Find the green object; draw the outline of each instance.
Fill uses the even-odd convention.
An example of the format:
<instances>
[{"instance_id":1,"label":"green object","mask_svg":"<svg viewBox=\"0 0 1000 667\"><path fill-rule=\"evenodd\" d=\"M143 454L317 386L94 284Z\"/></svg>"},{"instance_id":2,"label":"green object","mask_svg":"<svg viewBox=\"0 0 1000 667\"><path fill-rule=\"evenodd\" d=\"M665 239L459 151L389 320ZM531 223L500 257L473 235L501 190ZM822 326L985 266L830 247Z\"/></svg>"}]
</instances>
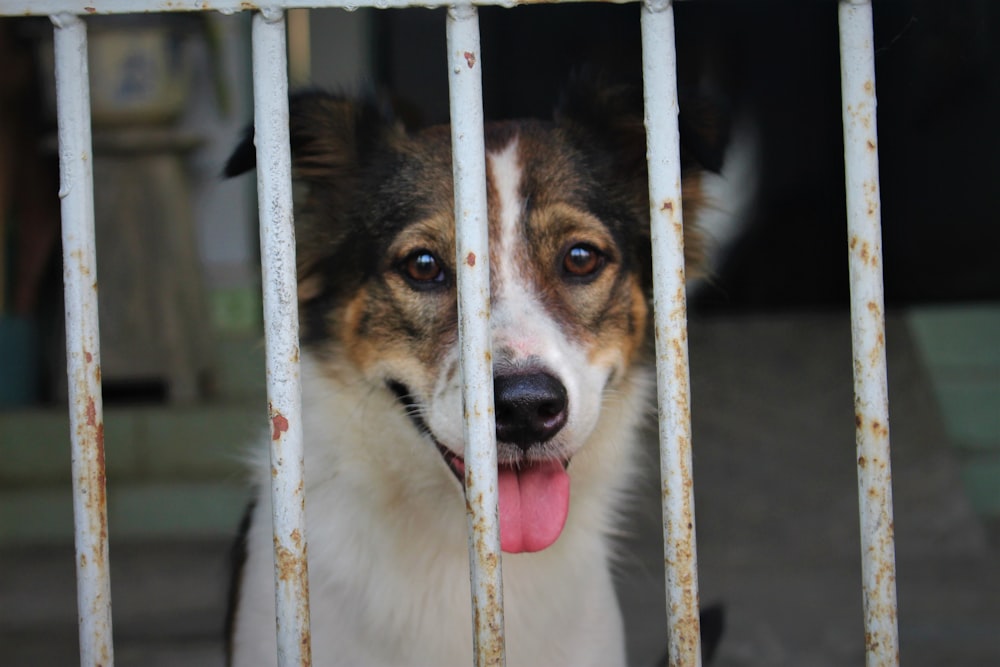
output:
<instances>
[{"instance_id":1,"label":"green object","mask_svg":"<svg viewBox=\"0 0 1000 667\"><path fill-rule=\"evenodd\" d=\"M38 350L38 337L36 322L30 318L7 315L0 315L0 407L22 406L33 403L37 398L39 387Z\"/></svg>"},{"instance_id":2,"label":"green object","mask_svg":"<svg viewBox=\"0 0 1000 667\"><path fill-rule=\"evenodd\" d=\"M914 309L909 316L910 325L928 371L949 438L954 446L961 466L963 481L975 510L983 516L1000 516L1000 303L982 303L926 307Z\"/></svg>"}]
</instances>

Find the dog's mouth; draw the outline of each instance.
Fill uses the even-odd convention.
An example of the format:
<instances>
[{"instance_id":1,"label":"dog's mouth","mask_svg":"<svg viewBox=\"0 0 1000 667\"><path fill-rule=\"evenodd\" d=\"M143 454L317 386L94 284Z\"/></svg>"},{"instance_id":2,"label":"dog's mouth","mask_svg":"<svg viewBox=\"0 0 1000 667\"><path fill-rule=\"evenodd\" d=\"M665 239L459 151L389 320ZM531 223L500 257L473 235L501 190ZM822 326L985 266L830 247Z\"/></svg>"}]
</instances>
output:
<instances>
[{"instance_id":1,"label":"dog's mouth","mask_svg":"<svg viewBox=\"0 0 1000 667\"><path fill-rule=\"evenodd\" d=\"M521 457L513 461L498 464L498 486L501 547L504 552L515 553L540 551L552 545L560 535L565 525L569 509L570 479L567 470L568 460L561 458L549 458L537 459ZM387 385L403 406L406 413L419 431L434 443L442 459L464 490L465 462L463 458L438 441L424 420L412 395L405 386L397 382L391 382Z\"/></svg>"}]
</instances>

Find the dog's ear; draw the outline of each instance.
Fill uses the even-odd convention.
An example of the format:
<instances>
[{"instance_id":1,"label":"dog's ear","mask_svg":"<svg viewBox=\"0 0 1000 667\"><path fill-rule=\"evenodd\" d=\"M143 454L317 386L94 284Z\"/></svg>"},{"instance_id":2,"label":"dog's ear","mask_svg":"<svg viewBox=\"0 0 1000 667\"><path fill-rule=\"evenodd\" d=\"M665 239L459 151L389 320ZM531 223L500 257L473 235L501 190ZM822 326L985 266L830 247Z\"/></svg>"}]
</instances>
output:
<instances>
[{"instance_id":1,"label":"dog's ear","mask_svg":"<svg viewBox=\"0 0 1000 667\"><path fill-rule=\"evenodd\" d=\"M402 131L389 110L373 98L354 100L314 89L293 94L289 99L290 146L292 154L293 179L308 182L321 182L329 187L353 176L367 151L371 150L389 135ZM224 167L224 176L233 177L255 168L256 160L253 128L250 127Z\"/></svg>"},{"instance_id":2,"label":"dog's ear","mask_svg":"<svg viewBox=\"0 0 1000 667\"><path fill-rule=\"evenodd\" d=\"M555 114L556 124L563 128L572 144L587 156L588 161L603 189L610 193L619 192L644 228L640 232L644 237L648 236L649 214L646 137L642 90L640 86L625 84L609 85L599 77L586 72L573 77L564 91ZM688 277L696 277L704 271L704 239L697 226L698 211L705 205L698 174L704 169L717 170L721 167L725 136L721 133L715 134L722 144L712 137L696 140L694 135L705 129L681 119L682 200L685 225L685 251ZM692 108L690 117L701 117L694 103L689 103ZM650 288L648 270L645 282ZM706 117L706 124L715 121Z\"/></svg>"},{"instance_id":3,"label":"dog's ear","mask_svg":"<svg viewBox=\"0 0 1000 667\"><path fill-rule=\"evenodd\" d=\"M645 202L646 164L646 138L643 116L642 90L639 86L620 84L612 85L605 82L601 76L585 70L573 75L564 89L554 114L557 125L563 128L572 143L587 155L599 178L611 178L634 186L634 194Z\"/></svg>"},{"instance_id":4,"label":"dog's ear","mask_svg":"<svg viewBox=\"0 0 1000 667\"><path fill-rule=\"evenodd\" d=\"M616 166L627 175L645 174L646 139L642 87L638 84L609 84L600 76L584 70L573 75L563 92L555 114L556 121L565 126L578 138L600 142L616 156ZM716 173L721 170L726 149L730 139L731 115L728 105L720 97L694 93L685 87L678 90L682 169L704 169Z\"/></svg>"},{"instance_id":5,"label":"dog's ear","mask_svg":"<svg viewBox=\"0 0 1000 667\"><path fill-rule=\"evenodd\" d=\"M405 133L401 124L395 121L389 108L373 98L355 100L325 92L310 90L293 94L289 100L290 146L292 157L292 175L296 185L296 226L299 299L304 304L318 297L327 289L321 268L323 264L344 253L345 240L351 232L350 213L353 209L364 169L373 154ZM224 167L224 176L233 177L255 168L256 160L253 128L250 127Z\"/></svg>"}]
</instances>

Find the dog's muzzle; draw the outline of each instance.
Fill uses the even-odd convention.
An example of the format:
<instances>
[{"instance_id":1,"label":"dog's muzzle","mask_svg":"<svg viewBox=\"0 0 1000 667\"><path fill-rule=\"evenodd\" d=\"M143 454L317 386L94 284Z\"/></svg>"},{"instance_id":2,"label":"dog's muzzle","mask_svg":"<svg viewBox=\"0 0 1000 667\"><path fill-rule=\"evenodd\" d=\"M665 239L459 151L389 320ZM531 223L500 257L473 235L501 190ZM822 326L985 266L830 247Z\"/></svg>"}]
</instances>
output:
<instances>
[{"instance_id":1,"label":"dog's muzzle","mask_svg":"<svg viewBox=\"0 0 1000 667\"><path fill-rule=\"evenodd\" d=\"M521 371L497 374L494 381L498 470L499 516L502 549L508 553L539 551L553 544L561 533L568 515L570 479L567 470L568 460L554 455L545 447L567 423L569 408L568 393L564 385L551 374L537 370ZM396 396L419 431L432 440L448 467L464 488L465 464L463 458L437 440L423 418L416 399L404 384L389 381L388 387Z\"/></svg>"}]
</instances>

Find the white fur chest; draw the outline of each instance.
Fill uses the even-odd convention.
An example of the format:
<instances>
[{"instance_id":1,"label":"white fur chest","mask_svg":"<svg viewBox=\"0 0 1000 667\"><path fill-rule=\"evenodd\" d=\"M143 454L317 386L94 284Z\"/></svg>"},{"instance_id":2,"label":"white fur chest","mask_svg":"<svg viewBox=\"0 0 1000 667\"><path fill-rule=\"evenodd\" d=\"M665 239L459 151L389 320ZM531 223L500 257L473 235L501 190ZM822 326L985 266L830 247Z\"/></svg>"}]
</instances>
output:
<instances>
[{"instance_id":1,"label":"white fur chest","mask_svg":"<svg viewBox=\"0 0 1000 667\"><path fill-rule=\"evenodd\" d=\"M304 358L307 518L313 664L322 667L365 665L469 665L472 660L472 630L465 510L456 481L442 471L442 464L432 446L416 435L411 424L374 392L344 392L342 384L330 382L308 358ZM551 548L532 554L503 555L507 663L510 667L624 664L623 629L608 566L608 551L604 530L613 493L577 488L565 532ZM259 497L248 538L248 553L234 638L234 666L275 665L273 581L269 497L265 492ZM581 457L574 485L585 487L595 483L590 477L613 461ZM614 477L625 475L628 457L623 458ZM616 487L606 479L598 487ZM615 447L622 454L630 448Z\"/></svg>"}]
</instances>

